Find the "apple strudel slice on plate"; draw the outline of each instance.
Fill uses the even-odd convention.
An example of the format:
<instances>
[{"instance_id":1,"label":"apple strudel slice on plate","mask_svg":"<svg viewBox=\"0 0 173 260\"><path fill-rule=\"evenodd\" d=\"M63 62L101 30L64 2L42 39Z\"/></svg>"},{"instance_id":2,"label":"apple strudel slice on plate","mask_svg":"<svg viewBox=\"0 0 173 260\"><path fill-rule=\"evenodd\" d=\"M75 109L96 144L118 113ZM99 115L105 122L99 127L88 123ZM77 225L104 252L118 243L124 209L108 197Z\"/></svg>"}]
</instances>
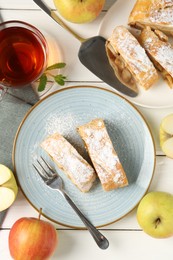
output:
<instances>
[{"instance_id":1,"label":"apple strudel slice on plate","mask_svg":"<svg viewBox=\"0 0 173 260\"><path fill-rule=\"evenodd\" d=\"M112 34L106 42L106 50L110 65L111 65L118 79L125 85L137 92L138 92L138 87L142 87L146 90L150 88L158 79L158 74L154 66L148 57L145 51L134 36L123 26L117 26L114 30Z\"/></svg>"},{"instance_id":2,"label":"apple strudel slice on plate","mask_svg":"<svg viewBox=\"0 0 173 260\"><path fill-rule=\"evenodd\" d=\"M114 149L103 120L101 119L95 119L84 125L78 127L78 131L84 142L87 150L89 154L94 166L102 185L102 186L105 191L108 191L128 185L128 181L124 170L116 152Z\"/></svg>"},{"instance_id":3,"label":"apple strudel slice on plate","mask_svg":"<svg viewBox=\"0 0 173 260\"><path fill-rule=\"evenodd\" d=\"M168 42L167 37L164 33L159 31L160 30L156 30L152 31L150 27L146 27L146 28L142 30L139 40L142 45L143 46L153 62L155 66L161 73L161 74L170 87L171 88L173 88L173 46Z\"/></svg>"},{"instance_id":4,"label":"apple strudel slice on plate","mask_svg":"<svg viewBox=\"0 0 173 260\"><path fill-rule=\"evenodd\" d=\"M146 27L144 26L149 26L153 29L158 29L162 31L170 33L173 32L173 0L137 0L129 16L128 23L132 26L140 29Z\"/></svg>"},{"instance_id":5,"label":"apple strudel slice on plate","mask_svg":"<svg viewBox=\"0 0 173 260\"><path fill-rule=\"evenodd\" d=\"M96 174L94 170L88 163L77 151L63 136L58 133L55 133L47 138L41 143L41 147L45 150L54 161L57 165L70 179L79 189L80 191L84 192L88 192L92 186L96 178Z\"/></svg>"}]
</instances>

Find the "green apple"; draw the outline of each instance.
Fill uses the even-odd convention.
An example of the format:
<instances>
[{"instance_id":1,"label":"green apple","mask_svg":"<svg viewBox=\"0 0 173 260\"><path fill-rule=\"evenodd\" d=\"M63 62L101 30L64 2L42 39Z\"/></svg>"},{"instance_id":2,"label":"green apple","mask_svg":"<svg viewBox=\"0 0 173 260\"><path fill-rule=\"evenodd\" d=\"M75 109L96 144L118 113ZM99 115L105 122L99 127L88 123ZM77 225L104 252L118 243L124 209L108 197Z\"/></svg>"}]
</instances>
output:
<instances>
[{"instance_id":1,"label":"green apple","mask_svg":"<svg viewBox=\"0 0 173 260\"><path fill-rule=\"evenodd\" d=\"M0 212L10 207L15 200L17 195L18 189L17 184L12 171L7 167L1 164L0 165Z\"/></svg>"},{"instance_id":2,"label":"green apple","mask_svg":"<svg viewBox=\"0 0 173 260\"><path fill-rule=\"evenodd\" d=\"M163 119L160 126L160 146L162 150L168 157L173 158L173 114L171 114L163 118Z\"/></svg>"},{"instance_id":3,"label":"green apple","mask_svg":"<svg viewBox=\"0 0 173 260\"><path fill-rule=\"evenodd\" d=\"M139 224L145 233L155 238L166 238L172 236L173 236L173 195L169 193L160 191L154 191L145 195L140 202L137 209L137 219Z\"/></svg>"},{"instance_id":4,"label":"green apple","mask_svg":"<svg viewBox=\"0 0 173 260\"><path fill-rule=\"evenodd\" d=\"M104 5L105 1L106 0L54 0L54 3L56 8L62 17L63 17L67 20L74 23L84 23L93 21L100 13Z\"/></svg>"}]
</instances>

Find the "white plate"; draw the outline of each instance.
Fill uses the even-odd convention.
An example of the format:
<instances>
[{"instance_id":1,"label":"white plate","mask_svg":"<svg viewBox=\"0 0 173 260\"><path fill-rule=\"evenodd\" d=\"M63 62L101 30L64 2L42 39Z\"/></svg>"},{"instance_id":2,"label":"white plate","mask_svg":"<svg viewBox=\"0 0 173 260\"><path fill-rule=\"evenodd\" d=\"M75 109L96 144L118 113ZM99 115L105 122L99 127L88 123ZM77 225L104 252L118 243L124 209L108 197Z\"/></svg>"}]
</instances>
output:
<instances>
[{"instance_id":1,"label":"white plate","mask_svg":"<svg viewBox=\"0 0 173 260\"><path fill-rule=\"evenodd\" d=\"M134 98L125 96L125 97L133 103L144 107L155 108L163 108L172 107L173 105L173 90L169 88L169 86L162 80L164 79L160 79L152 88L146 91L140 88L140 92L138 96ZM115 2L115 3L109 10L106 14L103 20L99 29L99 34L107 39L111 34L114 28L119 25L123 25L127 27L128 27L128 18L131 11L136 1L137 0L119 0Z\"/></svg>"}]
</instances>

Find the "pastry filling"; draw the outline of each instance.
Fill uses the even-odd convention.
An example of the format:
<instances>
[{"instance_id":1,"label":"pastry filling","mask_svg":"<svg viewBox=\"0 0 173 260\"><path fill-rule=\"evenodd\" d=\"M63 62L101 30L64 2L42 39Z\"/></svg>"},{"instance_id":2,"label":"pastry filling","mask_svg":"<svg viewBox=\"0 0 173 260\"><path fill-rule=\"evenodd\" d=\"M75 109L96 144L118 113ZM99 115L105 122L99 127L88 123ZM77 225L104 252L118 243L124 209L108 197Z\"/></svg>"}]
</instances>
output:
<instances>
[{"instance_id":1,"label":"pastry filling","mask_svg":"<svg viewBox=\"0 0 173 260\"><path fill-rule=\"evenodd\" d=\"M136 91L137 91L137 89L134 78L132 74L127 67L121 55L120 54L115 52L110 43L108 43L107 46L107 51L110 63L113 68L115 73L119 80L132 89Z\"/></svg>"},{"instance_id":2,"label":"pastry filling","mask_svg":"<svg viewBox=\"0 0 173 260\"><path fill-rule=\"evenodd\" d=\"M162 31L158 30L152 30L151 28L147 26L145 30L144 28L144 34L146 38L144 42L145 47L148 54L148 55L157 69L162 75L163 79L166 81L170 88L173 88L173 78L170 73L170 67L168 71L165 69L166 67L168 68L169 67L169 63L167 66L168 60L171 63L170 57L172 53L172 51L170 47L169 46L169 42L168 45L166 44L168 41L168 37ZM164 43L158 47L157 47L159 43ZM156 41L152 41L152 36L153 38ZM164 64L164 65L162 67L162 64ZM164 66L165 64L165 67L164 69ZM158 62L157 60L158 58Z\"/></svg>"},{"instance_id":3,"label":"pastry filling","mask_svg":"<svg viewBox=\"0 0 173 260\"><path fill-rule=\"evenodd\" d=\"M173 79L170 74L168 74L163 68L163 71L161 73L163 77L164 79L165 77L165 79L168 84L170 88L173 88Z\"/></svg>"}]
</instances>

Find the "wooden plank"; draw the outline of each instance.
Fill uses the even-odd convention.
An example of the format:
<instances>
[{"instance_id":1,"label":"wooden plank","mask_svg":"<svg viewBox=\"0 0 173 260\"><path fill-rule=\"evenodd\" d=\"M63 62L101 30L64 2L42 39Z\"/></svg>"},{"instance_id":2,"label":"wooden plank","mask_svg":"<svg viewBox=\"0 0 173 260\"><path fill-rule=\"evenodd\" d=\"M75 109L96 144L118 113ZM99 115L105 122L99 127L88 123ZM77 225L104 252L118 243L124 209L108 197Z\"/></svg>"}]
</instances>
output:
<instances>
[{"instance_id":1,"label":"wooden plank","mask_svg":"<svg viewBox=\"0 0 173 260\"><path fill-rule=\"evenodd\" d=\"M1 0L0 7L2 9L39 9L39 7L31 0L24 0L26 1L20 0ZM106 3L105 4L103 10L104 11L108 10L116 1L117 0L108 0L104 2ZM45 0L44 2L53 9L55 9L55 7L53 1L54 0Z\"/></svg>"},{"instance_id":2,"label":"wooden plank","mask_svg":"<svg viewBox=\"0 0 173 260\"><path fill-rule=\"evenodd\" d=\"M104 231L103 234L108 238L110 245L107 250L103 250L99 249L87 231L65 230L58 230L57 233L58 233L59 241L56 250L50 260L58 260L56 259L67 260L71 259L80 260L96 259L103 260L110 260L117 259L121 260L134 259L147 260L145 259L154 260L161 260L165 259L168 260L172 260L173 258L172 244L173 240L172 238L164 239L155 239L147 235L141 231L130 231L124 230L120 231L115 230L111 231ZM11 260L8 245L8 240L9 230L0 230L0 244L1 260Z\"/></svg>"}]
</instances>

